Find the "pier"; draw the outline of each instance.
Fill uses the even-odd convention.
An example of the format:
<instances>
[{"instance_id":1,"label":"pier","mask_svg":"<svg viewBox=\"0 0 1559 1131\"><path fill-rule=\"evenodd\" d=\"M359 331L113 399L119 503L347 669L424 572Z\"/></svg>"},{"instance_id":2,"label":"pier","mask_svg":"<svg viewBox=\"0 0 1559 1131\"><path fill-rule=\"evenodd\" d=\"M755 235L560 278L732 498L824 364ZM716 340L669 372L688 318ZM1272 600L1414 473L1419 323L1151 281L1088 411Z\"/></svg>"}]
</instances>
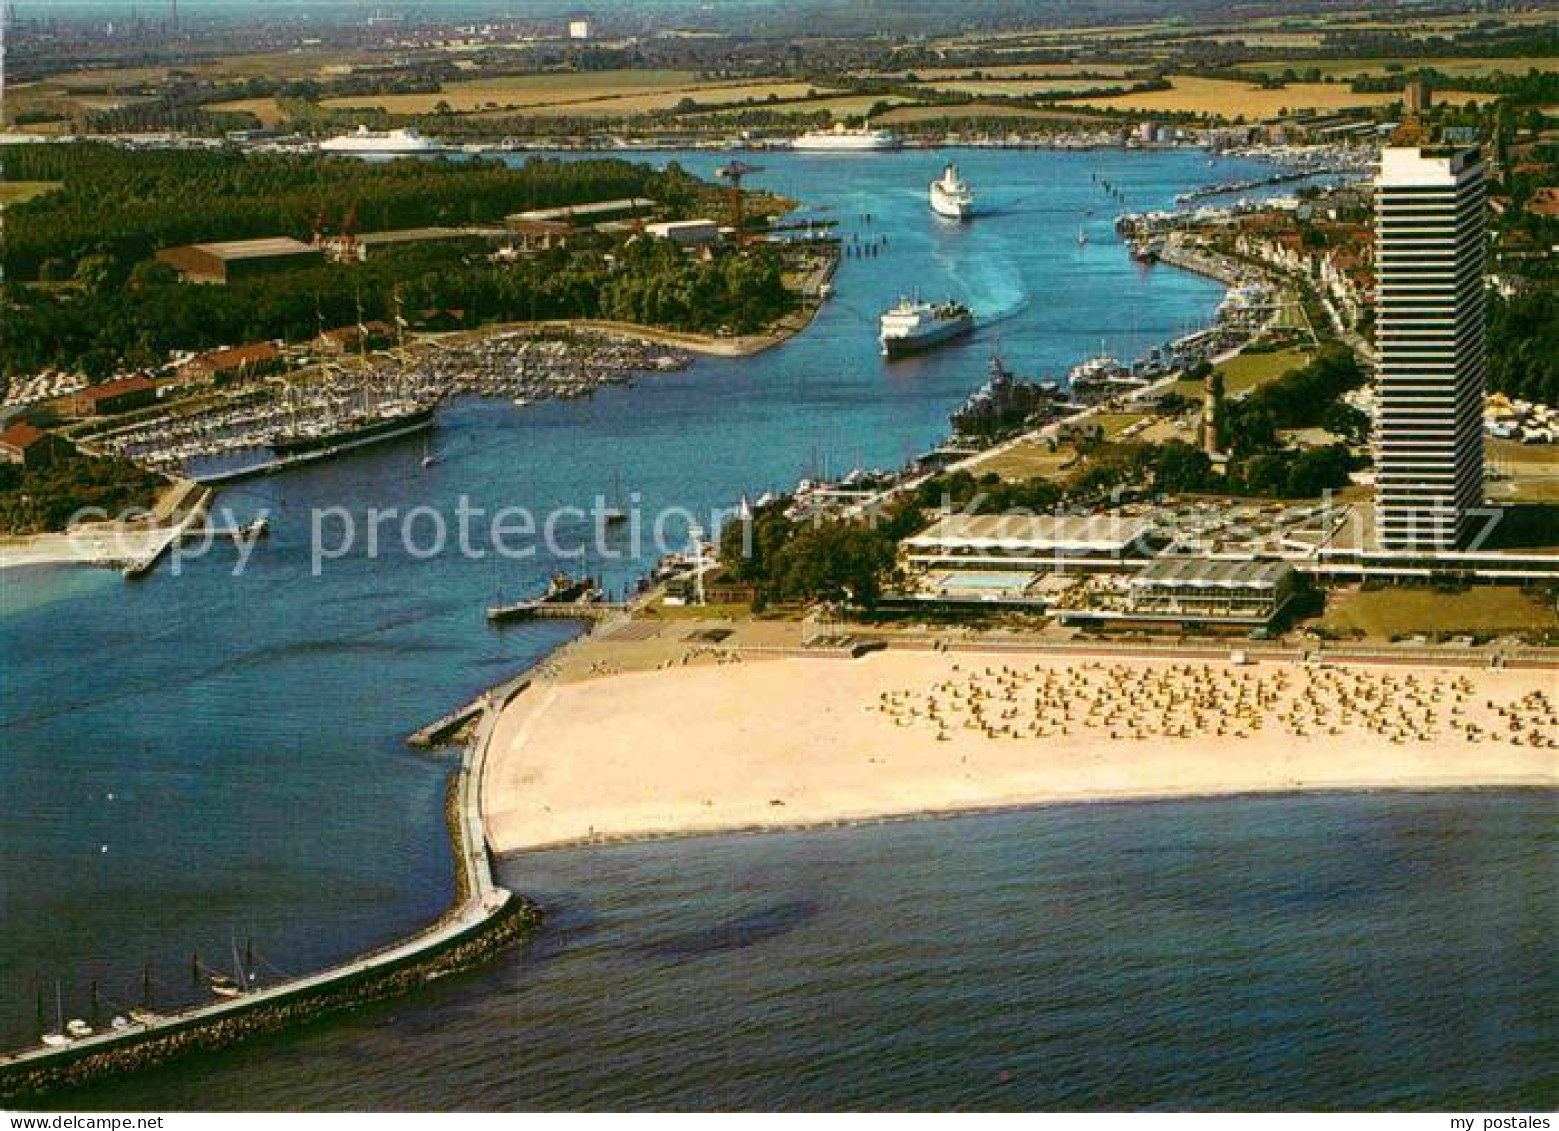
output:
<instances>
[{"instance_id":1,"label":"pier","mask_svg":"<svg viewBox=\"0 0 1559 1131\"><path fill-rule=\"evenodd\" d=\"M493 875L481 795L483 773L492 735L501 710L530 684L524 673L487 691L450 716L461 713L461 725L475 718L478 725L449 791L447 816L456 873L456 902L438 921L406 938L330 968L171 1013L137 1013L137 1019L57 1047L41 1046L0 1055L0 1104L36 1098L70 1087L144 1068L195 1051L213 1051L245 1039L415 989L429 980L478 964L537 925L542 914L534 905L499 886Z\"/></svg>"}]
</instances>

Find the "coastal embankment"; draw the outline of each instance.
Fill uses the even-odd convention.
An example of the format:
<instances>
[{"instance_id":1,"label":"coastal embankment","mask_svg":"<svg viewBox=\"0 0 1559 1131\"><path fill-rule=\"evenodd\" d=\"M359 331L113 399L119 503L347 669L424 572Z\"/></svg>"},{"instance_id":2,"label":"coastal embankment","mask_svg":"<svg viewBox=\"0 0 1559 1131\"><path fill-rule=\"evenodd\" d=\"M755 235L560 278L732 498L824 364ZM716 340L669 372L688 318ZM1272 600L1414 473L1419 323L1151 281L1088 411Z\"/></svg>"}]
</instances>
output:
<instances>
[{"instance_id":1,"label":"coastal embankment","mask_svg":"<svg viewBox=\"0 0 1559 1131\"><path fill-rule=\"evenodd\" d=\"M480 794L492 735L504 705L526 685L522 678L494 688L482 699L483 710L446 795L446 818L456 870L454 903L438 921L409 937L313 974L246 989L238 995L171 1013L137 1010L98 1033L53 1047L46 1045L0 1056L0 1103L36 1101L68 1088L146 1068L192 1052L217 1050L249 1038L317 1020L321 1017L413 990L424 983L475 966L524 936L541 918L539 907L497 885L493 876Z\"/></svg>"},{"instance_id":2,"label":"coastal embankment","mask_svg":"<svg viewBox=\"0 0 1559 1131\"><path fill-rule=\"evenodd\" d=\"M133 572L159 560L177 541L206 519L213 492L187 479L176 479L164 490L149 514L133 519L108 519L78 524L65 531L0 537L0 569L25 566L74 564L118 568Z\"/></svg>"},{"instance_id":3,"label":"coastal embankment","mask_svg":"<svg viewBox=\"0 0 1559 1131\"><path fill-rule=\"evenodd\" d=\"M537 681L505 711L494 735L483 796L491 844L499 852L625 839L819 825L1054 803L1302 791L1559 786L1559 745L1549 669L1304 662L1274 655L1255 663L1222 647L1199 657L991 651L967 643L957 652L918 642L850 659L850 651L692 645L693 624L662 628L660 645L642 635L579 641L565 664Z\"/></svg>"}]
</instances>

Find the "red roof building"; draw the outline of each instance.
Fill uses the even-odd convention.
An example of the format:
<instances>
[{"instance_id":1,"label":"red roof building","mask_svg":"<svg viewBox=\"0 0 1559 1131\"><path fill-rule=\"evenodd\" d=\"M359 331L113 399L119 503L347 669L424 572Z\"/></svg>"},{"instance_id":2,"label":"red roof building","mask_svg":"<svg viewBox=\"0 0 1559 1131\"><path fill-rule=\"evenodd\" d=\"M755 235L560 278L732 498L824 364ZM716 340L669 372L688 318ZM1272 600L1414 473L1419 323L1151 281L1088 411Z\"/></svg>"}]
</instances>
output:
<instances>
[{"instance_id":1,"label":"red roof building","mask_svg":"<svg viewBox=\"0 0 1559 1131\"><path fill-rule=\"evenodd\" d=\"M73 411L80 416L107 415L127 411L155 403L157 396L157 385L141 374L88 386L73 394L72 403Z\"/></svg>"}]
</instances>

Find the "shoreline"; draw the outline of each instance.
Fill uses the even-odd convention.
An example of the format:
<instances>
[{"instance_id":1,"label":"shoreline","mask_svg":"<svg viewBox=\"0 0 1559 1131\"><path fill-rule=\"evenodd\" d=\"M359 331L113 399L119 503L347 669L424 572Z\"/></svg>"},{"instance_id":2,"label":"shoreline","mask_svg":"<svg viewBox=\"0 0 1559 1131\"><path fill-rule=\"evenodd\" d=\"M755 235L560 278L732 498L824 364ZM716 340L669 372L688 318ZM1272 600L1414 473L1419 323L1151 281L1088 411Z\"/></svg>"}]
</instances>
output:
<instances>
[{"instance_id":1,"label":"shoreline","mask_svg":"<svg viewBox=\"0 0 1559 1131\"><path fill-rule=\"evenodd\" d=\"M843 830L917 822L940 822L1068 808L1145 805L1178 802L1219 802L1240 799L1317 796L1404 795L1531 792L1559 794L1559 778L1503 781L1471 780L1464 782L1423 782L1401 781L1383 785L1359 782L1206 792L1152 791L1081 796L1063 795L1041 799L956 808L940 808L772 824L753 824L659 832L627 833L559 841L495 852L498 861L520 860L534 855L590 848L608 848L704 838L761 836Z\"/></svg>"},{"instance_id":2,"label":"shoreline","mask_svg":"<svg viewBox=\"0 0 1559 1131\"><path fill-rule=\"evenodd\" d=\"M892 648L854 660L825 652L724 651L674 643L654 653L642 639L624 644L584 636L562 658L555 654L497 721L481 799L493 849L498 856L693 836L803 830L1068 805L1203 799L1276 794L1559 788L1559 763L1543 738L1552 733L1547 700L1510 736L1494 725L1552 686L1550 669L1418 665L1408 670L1387 662L1307 664L1297 657L1234 663L1225 657L1016 655L997 646L950 651ZM1089 674L1102 719L1074 720L1071 730L992 734L966 720L934 733L922 706L886 722L881 708L905 686L938 688L995 668L1026 679L1077 679L1079 672L1108 673L1136 690L1105 702L1103 676ZM1226 733L1219 714L1155 734L1130 717L1134 695L1163 695L1176 680L1189 701L1215 696L1214 685L1260 684L1269 726L1265 733ZM1455 710L1424 705L1411 733L1351 720L1327 732L1309 718L1311 698L1340 682L1392 715L1396 696L1455 700ZM1307 720L1282 733L1296 709ZM1478 738L1458 729L1477 722ZM696 626L678 621L678 635Z\"/></svg>"}]
</instances>

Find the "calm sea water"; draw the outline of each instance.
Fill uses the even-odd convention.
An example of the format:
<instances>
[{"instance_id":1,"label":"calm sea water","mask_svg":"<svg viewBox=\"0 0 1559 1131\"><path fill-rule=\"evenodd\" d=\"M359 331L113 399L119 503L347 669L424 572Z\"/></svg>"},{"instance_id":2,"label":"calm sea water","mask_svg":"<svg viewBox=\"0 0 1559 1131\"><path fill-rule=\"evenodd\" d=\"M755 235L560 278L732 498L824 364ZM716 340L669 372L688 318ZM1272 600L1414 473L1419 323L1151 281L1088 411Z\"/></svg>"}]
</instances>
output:
<instances>
[{"instance_id":1,"label":"calm sea water","mask_svg":"<svg viewBox=\"0 0 1559 1131\"><path fill-rule=\"evenodd\" d=\"M311 577L308 550L312 509L437 506L451 517L462 494L479 507L586 505L618 476L652 510L677 504L699 514L813 471L898 463L942 437L948 410L981 381L994 343L1021 373L1057 372L1100 347L1127 358L1209 316L1221 289L1178 271L1135 267L1109 231L1111 209L1089 174L1123 185L1131 208L1157 207L1204 180L1254 172L1240 161L1210 171L1198 154L1060 153L958 153L990 213L972 225L948 225L928 215L922 194L942 158L916 152L866 159L764 155L761 181L864 239L888 235L883 256L843 263L835 302L791 345L747 361L713 361L581 401L516 408L504 402L463 401L444 410L437 441L444 461L423 470L415 441L241 487L218 501L241 515L270 509L276 533L237 579L230 548L174 577L166 569L135 586L106 571L32 570L0 573L0 954L0 1044L20 1044L35 1036L37 1003L60 987L67 1014L84 1014L93 978L109 1008L132 1004L150 963L157 1000L168 1005L191 994L190 955L219 966L249 940L273 971L311 969L426 923L451 897L451 869L439 805L450 763L405 749L403 735L465 697L535 661L572 632L552 623L489 631L481 614L494 595L532 592L556 563L412 557L392 544L374 559L359 551ZM773 851L777 868L805 838L643 849L653 882L611 870L641 850L605 857L587 903L626 909L673 881L692 930L747 913L725 908L718 886L681 880L682 855ZM875 317L902 289L967 299L987 324L972 342L887 368L875 354ZM629 1087L673 1031L683 1033L682 1059L697 1063L734 1047L701 1009L643 1018L651 1044L635 1050L576 1037L601 1072ZM956 824L931 824L924 833L880 829L816 841L869 874L878 836L930 835L933 855L957 852ZM829 952L830 978L876 961L877 933L862 929ZM510 880L545 897L576 887L562 855ZM817 1097L856 1095L823 1057L806 1067ZM974 889L912 890L914 900L945 900L949 914L975 916ZM965 976L999 1000L1004 967L971 956ZM564 1080L547 1102L580 1102L613 1094L583 1080L575 1093ZM1499 851L1552 862L1516 825ZM607 978L593 990L602 1001L648 990ZM623 582L643 563L595 561L591 567ZM1001 883L1038 899L1020 862ZM1221 827L1229 812L1214 805L1185 820ZM1406 968L1383 962L1379 974L1407 993ZM1075 960L1107 976L1108 957L1079 949ZM919 1045L909 1039L891 1063L912 1065ZM717 156L677 155L706 174ZM428 1079L412 1060L400 1083ZM1521 926L1507 916L1488 927L1498 934ZM714 983L705 996L730 995L734 983ZM1289 882L1306 883L1301 851ZM984 1025L973 998L960 1013ZM1001 823L976 826L1000 842ZM920 979L909 957L899 975ZM507 990L490 1008L514 1006ZM481 1088L459 1098L479 1107Z\"/></svg>"},{"instance_id":2,"label":"calm sea water","mask_svg":"<svg viewBox=\"0 0 1559 1131\"><path fill-rule=\"evenodd\" d=\"M553 913L537 940L495 965L344 1020L93 1092L76 1101L121 1110L150 1106L245 1108L861 1108L1383 1107L1443 1110L1553 1108L1559 1047L1554 798L1551 793L1323 796L1053 808L985 817L755 837L715 838L546 854L506 862L504 882L537 894Z\"/></svg>"}]
</instances>

